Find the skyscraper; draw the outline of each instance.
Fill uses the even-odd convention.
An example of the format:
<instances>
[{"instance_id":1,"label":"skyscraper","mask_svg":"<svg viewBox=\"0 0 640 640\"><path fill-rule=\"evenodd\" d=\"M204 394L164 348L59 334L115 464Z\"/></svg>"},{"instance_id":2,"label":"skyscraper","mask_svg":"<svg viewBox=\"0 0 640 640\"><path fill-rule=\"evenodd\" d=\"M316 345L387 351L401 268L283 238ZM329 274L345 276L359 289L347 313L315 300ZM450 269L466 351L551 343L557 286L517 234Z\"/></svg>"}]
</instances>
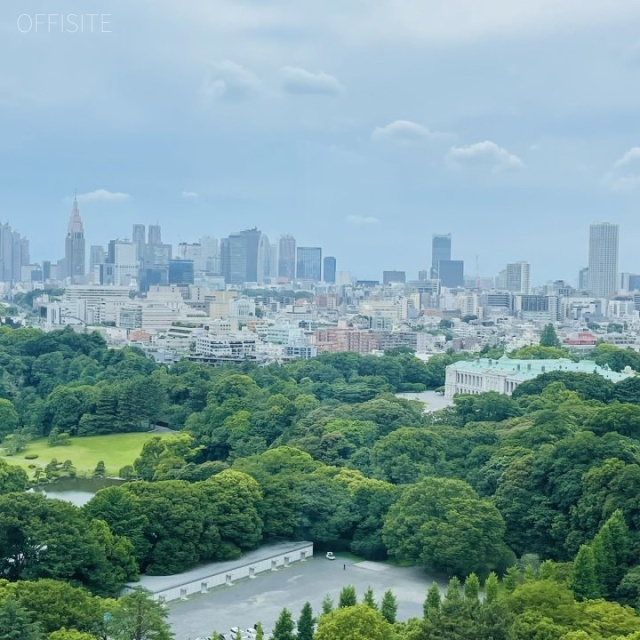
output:
<instances>
[{"instance_id":1,"label":"skyscraper","mask_svg":"<svg viewBox=\"0 0 640 640\"><path fill-rule=\"evenodd\" d=\"M161 229L160 225L149 225L148 230L148 244L153 246L162 244L161 235Z\"/></svg>"},{"instance_id":2,"label":"skyscraper","mask_svg":"<svg viewBox=\"0 0 640 640\"><path fill-rule=\"evenodd\" d=\"M589 292L595 297L607 297L616 293L618 282L618 225L606 222L590 225L588 274Z\"/></svg>"},{"instance_id":3,"label":"skyscraper","mask_svg":"<svg viewBox=\"0 0 640 640\"><path fill-rule=\"evenodd\" d=\"M439 270L438 263L441 261L451 261L451 234L434 234L432 238L432 278L439 278Z\"/></svg>"},{"instance_id":4,"label":"skyscraper","mask_svg":"<svg viewBox=\"0 0 640 640\"><path fill-rule=\"evenodd\" d=\"M257 276L256 281L261 284L266 282L271 276L271 245L267 235L263 233L260 237L258 245L257 262Z\"/></svg>"},{"instance_id":5,"label":"skyscraper","mask_svg":"<svg viewBox=\"0 0 640 640\"><path fill-rule=\"evenodd\" d=\"M278 244L278 277L293 280L296 276L296 239L291 235L284 235L280 237Z\"/></svg>"},{"instance_id":6,"label":"skyscraper","mask_svg":"<svg viewBox=\"0 0 640 640\"><path fill-rule=\"evenodd\" d=\"M139 263L142 263L144 259L144 255L146 240L146 232L144 224L133 224L132 242L136 245L136 258Z\"/></svg>"},{"instance_id":7,"label":"skyscraper","mask_svg":"<svg viewBox=\"0 0 640 640\"><path fill-rule=\"evenodd\" d=\"M451 288L462 287L464 284L464 261L460 260L440 260L438 263L438 278L443 287Z\"/></svg>"},{"instance_id":8,"label":"skyscraper","mask_svg":"<svg viewBox=\"0 0 640 640\"><path fill-rule=\"evenodd\" d=\"M322 249L319 247L297 247L296 279L301 280L307 280L316 282L320 282L322 278Z\"/></svg>"},{"instance_id":9,"label":"skyscraper","mask_svg":"<svg viewBox=\"0 0 640 640\"><path fill-rule=\"evenodd\" d=\"M205 271L212 274L220 274L220 248L218 239L210 236L204 236L200 238L199 242L202 248L202 256L205 262Z\"/></svg>"},{"instance_id":10,"label":"skyscraper","mask_svg":"<svg viewBox=\"0 0 640 640\"><path fill-rule=\"evenodd\" d=\"M336 258L331 256L326 256L323 261L323 279L325 283L330 284L335 284L336 280Z\"/></svg>"},{"instance_id":11,"label":"skyscraper","mask_svg":"<svg viewBox=\"0 0 640 640\"><path fill-rule=\"evenodd\" d=\"M74 196L73 206L68 225L67 233L65 241L65 277L70 278L72 282L82 283L86 272L85 265L85 243L83 223L81 219L77 201Z\"/></svg>"},{"instance_id":12,"label":"skyscraper","mask_svg":"<svg viewBox=\"0 0 640 640\"><path fill-rule=\"evenodd\" d=\"M29 242L17 232L13 231L9 224L0 224L0 281L8 282L21 280L21 271L23 265L28 265L30 261L29 252Z\"/></svg>"},{"instance_id":13,"label":"skyscraper","mask_svg":"<svg viewBox=\"0 0 640 640\"><path fill-rule=\"evenodd\" d=\"M172 259L169 264L169 284L183 285L194 284L194 264L193 260L183 259Z\"/></svg>"},{"instance_id":14,"label":"skyscraper","mask_svg":"<svg viewBox=\"0 0 640 640\"><path fill-rule=\"evenodd\" d=\"M507 264L506 273L506 290L521 294L530 294L530 267L529 263L522 261L519 262Z\"/></svg>"},{"instance_id":15,"label":"skyscraper","mask_svg":"<svg viewBox=\"0 0 640 640\"><path fill-rule=\"evenodd\" d=\"M258 281L258 257L261 237L263 234L255 228L232 234L228 237L222 239L220 252L221 256L222 275L224 276L226 284L233 284L237 285L245 283Z\"/></svg>"}]
</instances>

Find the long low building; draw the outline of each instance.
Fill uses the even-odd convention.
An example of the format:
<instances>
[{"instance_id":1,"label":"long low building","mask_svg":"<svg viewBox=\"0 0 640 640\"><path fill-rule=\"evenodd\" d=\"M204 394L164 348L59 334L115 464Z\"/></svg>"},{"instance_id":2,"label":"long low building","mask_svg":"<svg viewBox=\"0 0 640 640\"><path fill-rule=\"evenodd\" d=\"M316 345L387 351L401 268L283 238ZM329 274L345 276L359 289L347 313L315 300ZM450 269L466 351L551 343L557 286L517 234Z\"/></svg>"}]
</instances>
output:
<instances>
[{"instance_id":1,"label":"long low building","mask_svg":"<svg viewBox=\"0 0 640 640\"><path fill-rule=\"evenodd\" d=\"M260 573L278 570L289 566L293 563L306 561L313 557L313 543L304 541L295 543L282 543L265 546L246 554L236 560L206 564L186 572L169 576L142 576L139 582L127 583L123 593L142 587L151 593L154 600L165 602L186 599L191 595L205 593L220 586L231 586L239 580L256 578Z\"/></svg>"},{"instance_id":2,"label":"long low building","mask_svg":"<svg viewBox=\"0 0 640 640\"><path fill-rule=\"evenodd\" d=\"M606 366L602 368L591 361L583 360L576 363L568 359L550 359L528 360L511 359L505 355L499 359L482 358L474 361L461 361L447 366L445 381L445 397L450 398L457 394L478 394L492 391L502 394L511 395L520 384L547 372L558 371L576 372L591 374L595 373L616 383L636 374L630 370L619 373L611 370Z\"/></svg>"}]
</instances>

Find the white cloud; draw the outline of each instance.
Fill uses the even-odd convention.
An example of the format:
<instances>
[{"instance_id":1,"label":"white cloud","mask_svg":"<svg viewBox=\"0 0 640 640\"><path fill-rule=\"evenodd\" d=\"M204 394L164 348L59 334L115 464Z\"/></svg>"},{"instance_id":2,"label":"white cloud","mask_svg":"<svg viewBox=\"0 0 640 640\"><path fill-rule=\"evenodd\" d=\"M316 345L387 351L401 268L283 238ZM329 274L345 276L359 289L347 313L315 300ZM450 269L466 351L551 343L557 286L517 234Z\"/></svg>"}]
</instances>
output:
<instances>
[{"instance_id":1,"label":"white cloud","mask_svg":"<svg viewBox=\"0 0 640 640\"><path fill-rule=\"evenodd\" d=\"M197 192L189 191L182 191L181 196L182 198L189 199L196 199L200 196Z\"/></svg>"},{"instance_id":2,"label":"white cloud","mask_svg":"<svg viewBox=\"0 0 640 640\"><path fill-rule=\"evenodd\" d=\"M523 161L517 156L509 152L504 148L489 140L461 147L452 147L447 154L446 159L447 163L450 168L478 168L487 169L493 172L498 172L502 170L522 168L524 165Z\"/></svg>"},{"instance_id":3,"label":"white cloud","mask_svg":"<svg viewBox=\"0 0 640 640\"><path fill-rule=\"evenodd\" d=\"M422 143L441 136L442 134L435 133L430 131L426 128L414 122L405 120L397 120L382 127L376 127L371 135L371 139L376 142L390 141L403 144Z\"/></svg>"},{"instance_id":4,"label":"white cloud","mask_svg":"<svg viewBox=\"0 0 640 640\"><path fill-rule=\"evenodd\" d=\"M323 95L334 96L342 94L345 91L339 81L333 76L322 72L314 73L301 68L288 66L282 69L283 79L283 88L287 93L301 95Z\"/></svg>"},{"instance_id":5,"label":"white cloud","mask_svg":"<svg viewBox=\"0 0 640 640\"><path fill-rule=\"evenodd\" d=\"M357 225L372 225L380 223L379 219L373 216L349 215L346 219L349 223Z\"/></svg>"},{"instance_id":6,"label":"white cloud","mask_svg":"<svg viewBox=\"0 0 640 640\"><path fill-rule=\"evenodd\" d=\"M130 198L130 194L119 192L114 192L104 189L98 189L94 191L76 195L77 199L79 203L94 202L109 202L126 200Z\"/></svg>"},{"instance_id":7,"label":"white cloud","mask_svg":"<svg viewBox=\"0 0 640 640\"><path fill-rule=\"evenodd\" d=\"M251 71L239 64L229 60L209 65L200 93L209 100L225 100L236 101L246 99L259 92L261 85L259 78Z\"/></svg>"},{"instance_id":8,"label":"white cloud","mask_svg":"<svg viewBox=\"0 0 640 640\"><path fill-rule=\"evenodd\" d=\"M604 180L607 185L612 189L618 191L628 191L640 187L640 146L631 148L621 157L615 162L611 170L605 175Z\"/></svg>"}]
</instances>

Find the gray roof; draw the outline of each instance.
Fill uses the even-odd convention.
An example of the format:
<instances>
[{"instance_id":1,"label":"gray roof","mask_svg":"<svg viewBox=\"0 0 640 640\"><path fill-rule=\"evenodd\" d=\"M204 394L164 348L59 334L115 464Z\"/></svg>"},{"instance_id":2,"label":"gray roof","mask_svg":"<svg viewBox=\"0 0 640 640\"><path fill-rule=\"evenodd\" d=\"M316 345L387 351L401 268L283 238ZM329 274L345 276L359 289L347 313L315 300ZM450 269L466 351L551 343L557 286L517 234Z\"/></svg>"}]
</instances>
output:
<instances>
[{"instance_id":1,"label":"gray roof","mask_svg":"<svg viewBox=\"0 0 640 640\"><path fill-rule=\"evenodd\" d=\"M155 576L143 575L139 582L129 582L126 586L131 588L142 587L154 593L177 587L218 574L261 561L293 551L304 549L314 543L303 541L301 542L287 542L263 546L256 550L247 553L236 560L209 563L181 573L168 576Z\"/></svg>"}]
</instances>

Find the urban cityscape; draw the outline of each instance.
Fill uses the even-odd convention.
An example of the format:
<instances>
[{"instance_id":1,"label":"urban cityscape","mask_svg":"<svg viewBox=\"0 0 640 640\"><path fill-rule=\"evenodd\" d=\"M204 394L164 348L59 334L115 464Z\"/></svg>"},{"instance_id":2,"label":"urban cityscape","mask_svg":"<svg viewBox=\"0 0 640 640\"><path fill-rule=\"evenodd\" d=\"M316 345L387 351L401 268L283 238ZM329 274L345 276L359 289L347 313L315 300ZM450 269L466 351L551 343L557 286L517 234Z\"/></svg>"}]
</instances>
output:
<instances>
[{"instance_id":1,"label":"urban cityscape","mask_svg":"<svg viewBox=\"0 0 640 640\"><path fill-rule=\"evenodd\" d=\"M639 0L322 0L153 0L4 0L0 5L0 511L0 640L640 640L640 47Z\"/></svg>"},{"instance_id":2,"label":"urban cityscape","mask_svg":"<svg viewBox=\"0 0 640 640\"><path fill-rule=\"evenodd\" d=\"M49 331L67 326L101 331L108 343L137 345L161 361L170 362L186 356L212 363L247 359L264 362L309 358L323 352L349 351L378 354L391 347L407 346L423 356L452 350L476 351L499 345L509 350L536 343L539 332L546 323L557 324L564 343L577 349L591 347L599 340L636 347L640 325L640 274L618 272L619 226L608 222L590 224L586 263L573 282L558 280L537 287L532 284L531 265L525 261L510 263L494 277L482 276L462 260L456 259L452 234L432 234L430 255L425 255L425 268L414 275L398 269L382 271L378 280L361 280L340 268L339 258L325 254L322 247L300 246L290 233L272 241L256 227L232 233L226 239L203 235L198 242L173 245L163 241L161 225L134 224L128 238L110 240L106 246L86 246L84 226L78 202L74 199L64 239L64 258L31 265L28 240L6 224L0 226L2 252L0 264L7 299L18 293L35 292L31 313L24 313L24 322Z\"/></svg>"}]
</instances>

